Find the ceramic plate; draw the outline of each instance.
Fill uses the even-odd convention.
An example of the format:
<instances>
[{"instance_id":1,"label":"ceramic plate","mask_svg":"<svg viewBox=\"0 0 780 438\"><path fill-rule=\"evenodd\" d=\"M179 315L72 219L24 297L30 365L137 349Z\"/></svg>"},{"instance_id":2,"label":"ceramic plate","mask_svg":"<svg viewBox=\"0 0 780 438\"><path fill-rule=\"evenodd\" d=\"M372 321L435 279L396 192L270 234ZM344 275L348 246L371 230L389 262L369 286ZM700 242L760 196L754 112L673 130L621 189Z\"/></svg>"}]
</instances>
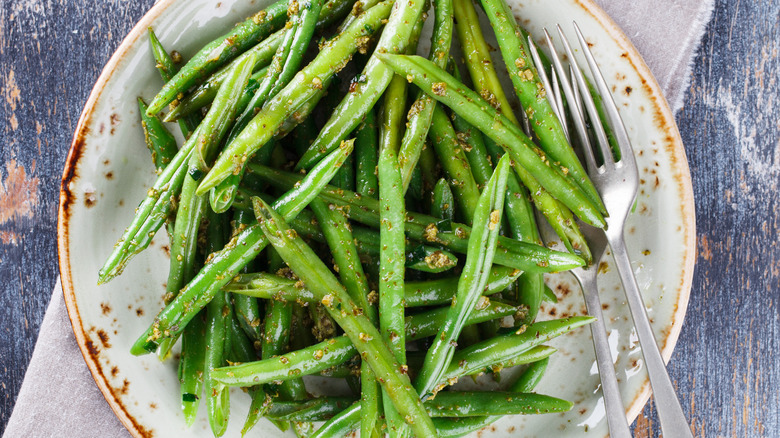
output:
<instances>
[{"instance_id":1,"label":"ceramic plate","mask_svg":"<svg viewBox=\"0 0 780 438\"><path fill-rule=\"evenodd\" d=\"M132 357L127 350L134 340L149 325L162 304L161 298L167 276L167 236L159 232L148 250L133 259L123 275L104 286L96 286L97 273L155 177L143 139L135 97L151 98L161 85L148 49L146 29L153 25L164 45L188 55L261 7L264 1L167 0L157 3L126 38L100 76L82 114L64 172L59 217L59 256L64 292L75 335L94 378L113 410L134 436L212 436L203 415L192 428L186 429L179 407L179 394L175 363L160 363L155 356ZM619 28L591 1L565 0L510 0L517 17L538 38L541 28L578 21L611 86L636 151L641 180L636 210L628 222L627 241L635 272L664 357L668 360L678 338L688 301L695 256L694 208L689 171L682 143L670 110L647 66ZM482 432L482 436L512 436L522 431L525 436L605 436L607 431L589 330L583 329L552 342L559 350L537 391L574 401L575 407L566 414L505 418ZM600 284L607 326L629 419L633 421L648 399L649 389L640 351L610 256L606 255ZM580 292L569 274L558 274L547 279L560 298L558 305L545 305L539 318L586 314ZM238 391L232 398L234 419L226 436L236 436L248 407L248 398ZM265 421L257 427L256 436L279 436L279 431Z\"/></svg>"}]
</instances>

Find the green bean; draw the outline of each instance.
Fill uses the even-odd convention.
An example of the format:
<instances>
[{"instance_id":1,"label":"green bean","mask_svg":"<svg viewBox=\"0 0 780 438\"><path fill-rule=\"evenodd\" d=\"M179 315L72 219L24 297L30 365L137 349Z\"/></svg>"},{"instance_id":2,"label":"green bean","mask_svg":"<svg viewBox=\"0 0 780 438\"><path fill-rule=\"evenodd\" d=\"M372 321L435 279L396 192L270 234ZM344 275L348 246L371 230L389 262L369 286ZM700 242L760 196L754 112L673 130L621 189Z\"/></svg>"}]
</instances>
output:
<instances>
[{"instance_id":1,"label":"green bean","mask_svg":"<svg viewBox=\"0 0 780 438\"><path fill-rule=\"evenodd\" d=\"M160 174L177 153L178 147L175 139L160 120L155 116L149 116L145 114L146 108L146 104L139 96L138 100L141 117L141 122L144 133L144 138L147 146L151 153L152 160L155 166L156 172ZM174 230L173 208L169 208L166 219L166 230L170 238L172 237Z\"/></svg>"},{"instance_id":2,"label":"green bean","mask_svg":"<svg viewBox=\"0 0 780 438\"><path fill-rule=\"evenodd\" d=\"M407 77L435 99L445 104L507 150L513 160L536 178L543 187L573 211L585 222L602 229L605 225L602 215L582 191L564 176L564 172L548 159L545 153L533 144L512 121L501 114L487 102L450 75L423 58L415 56L379 54L376 55L394 69L405 74L411 72Z\"/></svg>"},{"instance_id":3,"label":"green bean","mask_svg":"<svg viewBox=\"0 0 780 438\"><path fill-rule=\"evenodd\" d=\"M323 0L311 0L305 3L300 3L296 0L288 0L288 25L282 41L277 50L266 73L252 99L244 111L237 119L227 142L232 141L246 126L265 102L273 97L292 80L302 62L304 53L309 45L315 30L315 26L323 4Z\"/></svg>"},{"instance_id":4,"label":"green bean","mask_svg":"<svg viewBox=\"0 0 780 438\"><path fill-rule=\"evenodd\" d=\"M545 286L542 293L542 299L545 301L552 303L557 303L558 299L556 295L549 287L545 285Z\"/></svg>"},{"instance_id":5,"label":"green bean","mask_svg":"<svg viewBox=\"0 0 780 438\"><path fill-rule=\"evenodd\" d=\"M426 400L425 407L431 417L474 417L490 415L539 414L562 412L569 411L574 405L570 402L549 396L530 393L506 392L499 391L481 392L448 392L439 393L434 399Z\"/></svg>"},{"instance_id":6,"label":"green bean","mask_svg":"<svg viewBox=\"0 0 780 438\"><path fill-rule=\"evenodd\" d=\"M144 131L144 135L146 144L151 153L154 164L158 174L170 163L178 151L176 140L157 116L148 116L146 113L146 104L139 96L138 101L142 127Z\"/></svg>"},{"instance_id":7,"label":"green bean","mask_svg":"<svg viewBox=\"0 0 780 438\"><path fill-rule=\"evenodd\" d=\"M249 273L238 275L222 289L232 293L248 295L254 297L272 300L294 301L305 304L317 302L313 293L293 280L287 279L270 273ZM457 288L458 276L433 280L428 280L412 282L405 282L404 291L404 307L419 307L445 304L451 301L453 297L453 291ZM503 291L520 276L520 271L495 265L490 272L483 295L490 295Z\"/></svg>"},{"instance_id":8,"label":"green bean","mask_svg":"<svg viewBox=\"0 0 780 438\"><path fill-rule=\"evenodd\" d=\"M464 16L459 23L469 35L464 50L467 54L468 66L477 91L515 124L520 126L510 107L506 104L507 100L492 64L488 46L480 30L473 5L467 1L459 0L460 14L470 17L468 23ZM526 169L516 167L516 174L528 189L535 204L553 226L571 253L582 248L582 257L589 263L590 256L585 240L568 209L552 197ZM513 178L509 180L509 191L521 195L509 197L507 216L515 237L523 236L521 240L541 243L526 190ZM531 308L538 304L538 299L534 300L540 294L541 278L532 276L526 278L527 286L533 285L534 289L528 289L535 293L528 297L528 303ZM489 140L488 150L495 149L492 153L494 162L502 152L496 144ZM591 199L594 205L603 212L603 206L597 194L595 200ZM588 190L580 187L587 196L592 195ZM563 173L564 177L569 177L567 168ZM520 79L513 74L513 80ZM565 148L572 149L566 144ZM567 140L562 136L563 142Z\"/></svg>"},{"instance_id":9,"label":"green bean","mask_svg":"<svg viewBox=\"0 0 780 438\"><path fill-rule=\"evenodd\" d=\"M178 71L178 67L171 54L166 51L158 39L151 27L149 29L149 38L151 51L156 62L156 66L164 82L168 82ZM196 115L191 115L178 121L182 134L186 139L196 129L200 122L200 117ZM143 108L141 113L143 117L147 109ZM218 87L215 87L213 98L216 94Z\"/></svg>"},{"instance_id":10,"label":"green bean","mask_svg":"<svg viewBox=\"0 0 780 438\"><path fill-rule=\"evenodd\" d=\"M292 144L293 150L298 157L305 152L316 137L317 133L317 129L314 117L307 117L291 132ZM356 137L356 143L355 148L357 153L359 138Z\"/></svg>"},{"instance_id":11,"label":"green bean","mask_svg":"<svg viewBox=\"0 0 780 438\"><path fill-rule=\"evenodd\" d=\"M322 230L336 264L341 281L353 301L359 306L372 322L378 321L376 308L369 303L368 298L370 291L362 266L359 260L349 224L343 212L334 206L329 205L318 199L311 201L310 207L314 212Z\"/></svg>"},{"instance_id":12,"label":"green bean","mask_svg":"<svg viewBox=\"0 0 780 438\"><path fill-rule=\"evenodd\" d=\"M426 401L424 405L429 414L434 417L473 417L489 415L538 414L569 411L572 406L571 402L548 396L529 393L495 391L493 392L446 392L442 393L434 399ZM354 403L354 399L342 397L328 397L326 398L312 399L302 402L275 402L267 413L267 417L281 420L297 419L304 421L325 421Z\"/></svg>"},{"instance_id":13,"label":"green bean","mask_svg":"<svg viewBox=\"0 0 780 438\"><path fill-rule=\"evenodd\" d=\"M171 237L169 270L164 303L169 304L175 297L184 284L191 280L195 273L195 259L197 255L198 232L206 209L205 198L194 194L198 182L188 173L183 184L175 219L174 230ZM170 338L160 343L157 353L159 358L164 361L177 338ZM190 169L197 169L197 161L194 154L190 159Z\"/></svg>"},{"instance_id":14,"label":"green bean","mask_svg":"<svg viewBox=\"0 0 780 438\"><path fill-rule=\"evenodd\" d=\"M234 363L249 362L257 359L255 348L252 342L247 336L241 327L234 312L230 325L232 357L229 360ZM266 402L272 400L260 386L255 386L248 390L251 400L250 410L242 430L242 435L249 431L265 413L263 410Z\"/></svg>"},{"instance_id":15,"label":"green bean","mask_svg":"<svg viewBox=\"0 0 780 438\"><path fill-rule=\"evenodd\" d=\"M189 171L190 157L198 157L201 167L211 160L213 155L232 117L237 96L248 78L248 68L251 58L246 62L238 64L224 85L200 127L185 143L158 178L139 207L133 220L120 239L99 273L99 284L105 283L121 273L130 258L147 247L156 231L163 223L172 198L176 196L182 187L185 174ZM200 171L196 171L194 177Z\"/></svg>"},{"instance_id":16,"label":"green bean","mask_svg":"<svg viewBox=\"0 0 780 438\"><path fill-rule=\"evenodd\" d=\"M397 153L400 145L400 132L406 97L406 82L401 76L394 76L384 94L380 132L378 171L380 211L379 298L379 323L380 333L401 366L405 366L405 336L403 327L404 313L403 300L405 241L404 229L405 217L405 204ZM383 391L383 401L385 416L391 437L401 436L405 428L404 423L394 405L389 402L389 394Z\"/></svg>"},{"instance_id":17,"label":"green bean","mask_svg":"<svg viewBox=\"0 0 780 438\"><path fill-rule=\"evenodd\" d=\"M359 351L347 335L334 337L295 351L257 361L223 367L213 373L212 377L219 382L229 386L254 386L276 381L288 381L302 376L320 373L341 365L354 357ZM439 326L446 318L447 308L441 308L406 317L404 323L404 329L410 340L416 340L436 335ZM466 320L466 324L471 325L490 320L509 316L518 311L516 307L501 303L485 300ZM536 352L532 358L536 361L543 354ZM514 356L510 358L499 358L506 361L517 360Z\"/></svg>"},{"instance_id":18,"label":"green bean","mask_svg":"<svg viewBox=\"0 0 780 438\"><path fill-rule=\"evenodd\" d=\"M463 436L475 431L479 430L493 423L501 418L500 414L495 416L450 418L433 420L441 437ZM538 384L546 369L550 358L546 357L530 364L528 368L521 374L517 380L508 390L514 393L527 393L532 391Z\"/></svg>"},{"instance_id":19,"label":"green bean","mask_svg":"<svg viewBox=\"0 0 780 438\"><path fill-rule=\"evenodd\" d=\"M230 176L221 182L209 192L209 203L211 207L215 212L222 213L228 210L232 205L238 195L239 185L243 178L244 174L243 171L238 174ZM275 140L271 139L252 159L252 160L262 164L267 164L271 157L275 148Z\"/></svg>"},{"instance_id":20,"label":"green bean","mask_svg":"<svg viewBox=\"0 0 780 438\"><path fill-rule=\"evenodd\" d=\"M337 174L333 181L333 185L343 189L354 190L356 181L355 180L355 159L354 155L350 155L342 167Z\"/></svg>"},{"instance_id":21,"label":"green bean","mask_svg":"<svg viewBox=\"0 0 780 438\"><path fill-rule=\"evenodd\" d=\"M382 437L381 427L383 423L380 413L385 411L382 403L381 388L380 384L377 382L376 377L367 362L361 362L361 385L360 412L361 436L371 438L377 438Z\"/></svg>"},{"instance_id":22,"label":"green bean","mask_svg":"<svg viewBox=\"0 0 780 438\"><path fill-rule=\"evenodd\" d=\"M245 165L250 156L263 146L273 135L276 130L306 102L313 97L320 95L324 84L349 61L350 57L358 48L355 42L367 37L380 27L381 22L390 12L392 5L391 0L387 0L364 12L344 33L325 43L316 57L292 79L289 84L264 106L246 127L225 149L209 173L205 176L198 189L199 193L204 193L232 174L237 174Z\"/></svg>"},{"instance_id":23,"label":"green bean","mask_svg":"<svg viewBox=\"0 0 780 438\"><path fill-rule=\"evenodd\" d=\"M394 73L377 58L376 54L381 52L396 53L404 53L412 37L413 31L420 20L424 10L425 0L410 0L398 3L383 30L374 52L363 71L359 76L360 80L354 84L350 91L335 110L315 141L297 164L296 170L308 169L339 144L351 132L356 128L368 111L373 107L392 79ZM367 11L372 11L376 6Z\"/></svg>"},{"instance_id":24,"label":"green bean","mask_svg":"<svg viewBox=\"0 0 780 438\"><path fill-rule=\"evenodd\" d=\"M418 271L432 273L439 273L447 271L454 268L458 262L457 256L447 251L425 245L417 245L407 252L405 266L406 268Z\"/></svg>"},{"instance_id":25,"label":"green bean","mask_svg":"<svg viewBox=\"0 0 780 438\"><path fill-rule=\"evenodd\" d=\"M350 17L349 15L353 10L354 5L352 1L346 0L330 0L323 5L318 22L316 25L319 32L330 28L340 20L344 20Z\"/></svg>"},{"instance_id":26,"label":"green bean","mask_svg":"<svg viewBox=\"0 0 780 438\"><path fill-rule=\"evenodd\" d=\"M184 177L174 231L170 249L171 253L169 276L166 288L165 304L169 304L183 286L194 274L194 261L200 223L204 213L206 201L205 197L199 196L195 193L198 184L196 176L211 164L217 151L216 147L226 133L230 121L235 113L235 106L238 90L244 87L250 74L250 66L253 61L251 57L245 61L236 65L234 70L224 83L225 89L220 91L215 102L223 113L213 118L207 117L206 121L211 124L211 137L204 139L199 135L199 141L188 163L188 174ZM178 337L174 336L161 342L158 349L158 355L162 358L166 357Z\"/></svg>"},{"instance_id":27,"label":"green bean","mask_svg":"<svg viewBox=\"0 0 780 438\"><path fill-rule=\"evenodd\" d=\"M242 437L246 435L257 423L262 418L263 418L274 404L272 397L263 391L254 391L252 395L251 403L247 417L241 431Z\"/></svg>"},{"instance_id":28,"label":"green bean","mask_svg":"<svg viewBox=\"0 0 780 438\"><path fill-rule=\"evenodd\" d=\"M175 62L171 55L165 50L151 27L148 28L150 48L156 63L155 66L159 72L163 81L166 82L170 81L178 71L178 68L175 64Z\"/></svg>"},{"instance_id":29,"label":"green bean","mask_svg":"<svg viewBox=\"0 0 780 438\"><path fill-rule=\"evenodd\" d=\"M433 148L427 139L421 151L418 163L423 180L423 190L424 194L423 198L423 202L430 202L431 193L436 182L441 176L441 169L436 159ZM425 210L424 204L420 209Z\"/></svg>"},{"instance_id":30,"label":"green bean","mask_svg":"<svg viewBox=\"0 0 780 438\"><path fill-rule=\"evenodd\" d=\"M412 270L430 273L440 273L454 268L457 264L457 257L450 252L434 246L420 244L412 242L413 246L407 243L408 250L405 257L405 267ZM379 232L361 227L352 227L352 232L358 254L364 257L378 258L381 246ZM293 229L305 238L321 242L326 242L325 235L321 232L316 219L304 210L299 216L289 222ZM238 208L246 209L247 196L257 196L257 194L245 189L237 201ZM259 194L268 203L272 198L267 195ZM339 205L331 208L342 209Z\"/></svg>"},{"instance_id":31,"label":"green bean","mask_svg":"<svg viewBox=\"0 0 780 438\"><path fill-rule=\"evenodd\" d=\"M289 342L290 334L290 327L292 316L292 306L285 302L281 301L273 301L265 318L264 333L262 340L262 359L269 359L283 353Z\"/></svg>"},{"instance_id":32,"label":"green bean","mask_svg":"<svg viewBox=\"0 0 780 438\"><path fill-rule=\"evenodd\" d=\"M375 115L375 111L372 109L367 112L364 120L358 129L355 136L356 140L355 152L356 156L356 192L366 196L376 198L378 195L378 182L377 178L378 154L377 136Z\"/></svg>"},{"instance_id":33,"label":"green bean","mask_svg":"<svg viewBox=\"0 0 780 438\"><path fill-rule=\"evenodd\" d=\"M312 421L325 421L354 403L355 399L347 397L322 397L320 398L314 398L303 401L297 401L291 402L279 401L275 401L267 413L267 417L277 420Z\"/></svg>"},{"instance_id":34,"label":"green bean","mask_svg":"<svg viewBox=\"0 0 780 438\"><path fill-rule=\"evenodd\" d=\"M226 390L215 386L212 381L211 376L215 369L225 364L225 360L228 349L226 345L232 311L229 301L225 292L218 292L208 305L206 313L207 317L206 328L206 361L204 381L209 423L214 436L222 436L226 430L229 412L229 395ZM210 252L215 251L224 244L222 218L211 211L208 216L208 226L207 230L208 248Z\"/></svg>"},{"instance_id":35,"label":"green bean","mask_svg":"<svg viewBox=\"0 0 780 438\"><path fill-rule=\"evenodd\" d=\"M499 236L499 245L495 257L495 263L529 272L556 272L570 269L585 264L580 258L572 254L557 252L541 246ZM405 231L408 237L418 241L438 244L453 252L464 254L467 250L471 228L461 224L453 223L447 227L453 231L438 230L439 220L430 216L408 211ZM379 227L379 208L378 201L346 190L339 189L326 185L320 194L321 198L335 204L349 206L345 211L351 220L376 228ZM283 189L291 188L301 180L301 176L255 164L250 164L252 173L271 185Z\"/></svg>"},{"instance_id":36,"label":"green bean","mask_svg":"<svg viewBox=\"0 0 780 438\"><path fill-rule=\"evenodd\" d=\"M445 304L452 300L453 296L453 292L457 287L458 277L440 279L406 283L404 303L407 307L414 307ZM483 295L490 295L502 291L520 275L520 271L500 266L494 265L490 272L486 286Z\"/></svg>"},{"instance_id":37,"label":"green bean","mask_svg":"<svg viewBox=\"0 0 780 438\"><path fill-rule=\"evenodd\" d=\"M186 424L191 427L196 417L204 382L204 374L206 347L205 339L206 325L202 313L195 316L182 335L181 356L179 360L178 375L180 383L181 405Z\"/></svg>"},{"instance_id":38,"label":"green bean","mask_svg":"<svg viewBox=\"0 0 780 438\"><path fill-rule=\"evenodd\" d=\"M589 179L585 170L568 142L560 123L546 97L546 93L540 80L529 51L526 38L523 38L515 19L507 4L502 0L480 0L490 21L498 42L502 56L516 93L524 109L533 130L539 140L540 147L553 159L561 163L585 193L593 204L606 214L605 209L597 191Z\"/></svg>"},{"instance_id":39,"label":"green bean","mask_svg":"<svg viewBox=\"0 0 780 438\"><path fill-rule=\"evenodd\" d=\"M233 64L232 63L225 66L220 72L216 73L192 92L179 101L179 103L166 114L164 120L168 122L177 121L181 121L198 114L198 112L212 103L220 86L224 81L226 75L220 74L223 70L227 73ZM259 81L264 77L267 71L267 67L263 67L253 73L241 99L241 103L239 107L242 111L249 103L259 85ZM265 47L266 51L257 52L257 55L262 57L257 62L263 62L267 63L269 57L266 52L272 53L279 41L278 32L262 43L276 43L273 45ZM239 61L246 58L257 51L249 51L234 61Z\"/></svg>"},{"instance_id":40,"label":"green bean","mask_svg":"<svg viewBox=\"0 0 780 438\"><path fill-rule=\"evenodd\" d=\"M409 187L413 171L416 167L431 123L436 102L425 93L418 92L408 116L407 129L404 134L398 156L405 190ZM453 21L452 0L434 0L434 27L431 44L429 59L442 68L446 66L452 41Z\"/></svg>"},{"instance_id":41,"label":"green bean","mask_svg":"<svg viewBox=\"0 0 780 438\"><path fill-rule=\"evenodd\" d=\"M433 207L431 213L434 217L445 220L454 220L454 200L452 192L449 185L445 179L441 178L435 185L433 193Z\"/></svg>"},{"instance_id":42,"label":"green bean","mask_svg":"<svg viewBox=\"0 0 780 438\"><path fill-rule=\"evenodd\" d=\"M364 1L356 2L352 5L351 11L339 26L336 32L336 34L343 32L356 18L359 14L368 9L369 9L378 3L378 0L368 0Z\"/></svg>"},{"instance_id":43,"label":"green bean","mask_svg":"<svg viewBox=\"0 0 780 438\"><path fill-rule=\"evenodd\" d=\"M263 315L260 310L260 306L258 300L252 297L235 295L232 297L237 321L242 329L251 340L255 343L260 342L263 337L263 330L261 326ZM234 235L239 233L245 228L253 224L254 220L253 215L246 211L235 211L234 220ZM242 272L247 273L252 272L254 267L252 262L242 269ZM256 347L260 347L259 343Z\"/></svg>"},{"instance_id":44,"label":"green bean","mask_svg":"<svg viewBox=\"0 0 780 438\"><path fill-rule=\"evenodd\" d=\"M462 217L466 223L470 226L480 195L480 191L470 169L469 164L464 152L459 143L455 132L449 119L442 108L437 106L433 113L432 123L429 134L440 163L450 184Z\"/></svg>"},{"instance_id":45,"label":"green bean","mask_svg":"<svg viewBox=\"0 0 780 438\"><path fill-rule=\"evenodd\" d=\"M341 437L346 435L357 427L360 420L360 405L356 403L338 414L331 420L324 425L312 438L317 437ZM467 417L469 418L447 419L434 418L433 421L437 428L438 436L461 436L454 433L460 430L464 430L465 426L474 424L479 417ZM547 356L539 354L534 347L526 352L518 355L515 360L518 364L523 363L528 363L539 360ZM483 425L474 429L469 429L466 433L483 428ZM423 359L420 356L420 362L416 361L415 365L421 365ZM414 359L418 357L410 353L410 359ZM432 328L431 334L435 334L436 328ZM553 352L549 350L545 352L550 354ZM491 423L496 420L490 420Z\"/></svg>"},{"instance_id":46,"label":"green bean","mask_svg":"<svg viewBox=\"0 0 780 438\"><path fill-rule=\"evenodd\" d=\"M327 422L314 433L310 438L329 438L344 437L348 435L357 428L361 418L361 403L355 403L342 411Z\"/></svg>"},{"instance_id":47,"label":"green bean","mask_svg":"<svg viewBox=\"0 0 780 438\"><path fill-rule=\"evenodd\" d=\"M455 129L458 140L466 155L475 180L480 188L484 188L493 172L493 167L490 156L487 151L483 137L481 132L475 128L454 111L451 115L453 128ZM459 69L454 63L454 60L450 60L448 66L451 67L453 75L458 81L463 82Z\"/></svg>"},{"instance_id":48,"label":"green bean","mask_svg":"<svg viewBox=\"0 0 780 438\"><path fill-rule=\"evenodd\" d=\"M539 345L530 349L519 355L502 361L493 363L487 367L469 373L468 375L479 375L485 373L499 374L501 370L530 363L534 363L547 358L557 351L555 348L543 345ZM517 389L510 389L517 392L529 392L530 390L525 391Z\"/></svg>"},{"instance_id":49,"label":"green bean","mask_svg":"<svg viewBox=\"0 0 780 438\"><path fill-rule=\"evenodd\" d=\"M538 385L545 372L549 362L549 358L545 358L531 364L518 379L511 389L512 391L521 392L530 392Z\"/></svg>"},{"instance_id":50,"label":"green bean","mask_svg":"<svg viewBox=\"0 0 780 438\"><path fill-rule=\"evenodd\" d=\"M504 157L499 162L494 173L482 194L474 211L474 229L477 234L473 234L469 241L466 263L458 284L457 293L449 310L446 319L428 352L425 362L415 382L416 387L425 399L435 396L438 391L436 385L447 368L455 350L454 345L464 325L465 320L480 298L487 282L489 269L492 265L498 239L500 222L503 209L506 181L510 164L508 157Z\"/></svg>"},{"instance_id":51,"label":"green bean","mask_svg":"<svg viewBox=\"0 0 780 438\"><path fill-rule=\"evenodd\" d=\"M179 95L229 61L267 37L275 30L283 25L286 15L286 2L278 1L267 8L235 26L230 32L206 45L172 78L166 83L150 105L148 114L156 114Z\"/></svg>"},{"instance_id":52,"label":"green bean","mask_svg":"<svg viewBox=\"0 0 780 438\"><path fill-rule=\"evenodd\" d=\"M448 383L459 376L470 374L493 364L506 361L517 355L560 335L587 324L595 320L590 317L571 317L561 319L534 323L518 330L489 339L456 352L442 380Z\"/></svg>"},{"instance_id":53,"label":"green bean","mask_svg":"<svg viewBox=\"0 0 780 438\"><path fill-rule=\"evenodd\" d=\"M383 115L380 133L380 144L378 168L380 215L380 267L379 290L380 330L385 340L394 352L396 359L403 364L405 354L403 330L403 299L405 240L404 234L405 212L397 155L400 139L399 131L406 95L406 85L403 77L397 76L391 81L384 98Z\"/></svg>"},{"instance_id":54,"label":"green bean","mask_svg":"<svg viewBox=\"0 0 780 438\"><path fill-rule=\"evenodd\" d=\"M406 376L398 373L400 365L381 338L379 332L356 306L336 278L301 239L293 234L282 217L272 210L260 198L254 198L255 210L260 225L268 239L289 266L322 301L328 311L349 337L354 340L362 358L367 361L388 394L397 410L419 436L431 436L435 433L417 395Z\"/></svg>"},{"instance_id":55,"label":"green bean","mask_svg":"<svg viewBox=\"0 0 780 438\"><path fill-rule=\"evenodd\" d=\"M153 351L161 338L176 336L193 316L211 300L215 294L237 274L247 263L255 258L268 243L258 225L252 225L233 238L222 251L213 255L200 272L180 292L175 299L160 312L152 325L136 342L131 349L131 353L137 355ZM352 150L353 142L346 142L308 173L301 183L286 193L275 202L274 206L286 216L292 218L307 205L333 176L345 158Z\"/></svg>"},{"instance_id":56,"label":"green bean","mask_svg":"<svg viewBox=\"0 0 780 438\"><path fill-rule=\"evenodd\" d=\"M230 343L231 348L229 354L226 355L227 359L232 362L245 362L254 360L256 357L256 353L254 345L240 324L235 310L235 304L233 304L233 312L230 317L229 330L231 342Z\"/></svg>"},{"instance_id":57,"label":"green bean","mask_svg":"<svg viewBox=\"0 0 780 438\"><path fill-rule=\"evenodd\" d=\"M446 323L449 306L439 308L406 318L406 332L409 340L416 340L436 335L442 325ZM463 320L464 326L471 326L476 324L499 319L504 317L513 315L518 311L517 307L506 304L491 301L488 297L483 297L478 300L472 313Z\"/></svg>"}]
</instances>

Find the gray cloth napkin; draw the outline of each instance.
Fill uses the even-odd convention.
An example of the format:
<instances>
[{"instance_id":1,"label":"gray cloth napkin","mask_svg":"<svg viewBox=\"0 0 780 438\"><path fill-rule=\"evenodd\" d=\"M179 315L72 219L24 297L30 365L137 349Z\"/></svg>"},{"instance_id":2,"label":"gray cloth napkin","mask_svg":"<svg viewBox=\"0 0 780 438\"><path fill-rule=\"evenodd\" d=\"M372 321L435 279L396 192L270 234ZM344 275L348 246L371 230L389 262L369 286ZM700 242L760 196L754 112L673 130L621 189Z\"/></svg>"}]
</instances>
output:
<instances>
[{"instance_id":1,"label":"gray cloth napkin","mask_svg":"<svg viewBox=\"0 0 780 438\"><path fill-rule=\"evenodd\" d=\"M13 412L4 434L4 438L26 437L30 438L62 436L83 437L125 437L130 435L112 412L93 380L76 343L64 303L61 287L58 282L40 330L39 338ZM682 106L684 91L688 84L691 64L713 8L714 0L596 0L624 31L642 55L658 81L674 112Z\"/></svg>"}]
</instances>

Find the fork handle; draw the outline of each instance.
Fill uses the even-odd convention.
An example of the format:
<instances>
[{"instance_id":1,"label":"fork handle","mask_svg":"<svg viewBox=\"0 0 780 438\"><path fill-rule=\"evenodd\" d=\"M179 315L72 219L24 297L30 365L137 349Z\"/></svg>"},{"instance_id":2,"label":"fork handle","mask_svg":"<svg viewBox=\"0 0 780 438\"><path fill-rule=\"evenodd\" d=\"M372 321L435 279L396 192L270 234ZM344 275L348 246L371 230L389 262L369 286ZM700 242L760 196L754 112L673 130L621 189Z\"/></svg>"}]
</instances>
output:
<instances>
[{"instance_id":1,"label":"fork handle","mask_svg":"<svg viewBox=\"0 0 780 438\"><path fill-rule=\"evenodd\" d=\"M588 314L597 319L590 326L596 357L596 361L601 382L601 387L604 400L610 438L631 438L631 433L627 422L625 409L619 389L605 323L602 312L602 307L598 291L596 276L587 274L578 278L582 289ZM599 266L595 265L589 268L597 271Z\"/></svg>"},{"instance_id":2,"label":"fork handle","mask_svg":"<svg viewBox=\"0 0 780 438\"><path fill-rule=\"evenodd\" d=\"M626 248L623 236L623 230L617 230L613 233L607 232L608 240L612 249L618 272L622 282L645 362L655 401L656 408L661 425L662 433L665 438L692 438L692 433L674 389L656 341L639 288L635 279Z\"/></svg>"}]
</instances>

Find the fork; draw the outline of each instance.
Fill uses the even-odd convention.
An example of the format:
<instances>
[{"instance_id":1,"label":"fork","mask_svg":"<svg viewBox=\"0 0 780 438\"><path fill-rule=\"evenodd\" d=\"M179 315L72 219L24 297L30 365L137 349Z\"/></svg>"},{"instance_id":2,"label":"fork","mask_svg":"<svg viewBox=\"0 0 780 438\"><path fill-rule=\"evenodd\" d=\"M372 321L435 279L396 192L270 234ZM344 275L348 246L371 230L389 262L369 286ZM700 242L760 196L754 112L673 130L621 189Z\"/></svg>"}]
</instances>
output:
<instances>
[{"instance_id":1,"label":"fork","mask_svg":"<svg viewBox=\"0 0 780 438\"><path fill-rule=\"evenodd\" d=\"M637 334L654 396L663 436L668 438L677 437L692 438L692 434L667 371L650 324L642 297L633 272L624 241L624 227L638 190L638 170L629 138L609 89L577 24L573 22L576 35L602 101L607 118L618 147L617 152L612 149L583 75L576 65L576 59L569 43L560 26L557 30L566 54L572 65L567 75L549 34L545 28L546 41L552 54L551 58L574 120L574 124L583 149L589 176L600 194L609 214L606 218L607 228L603 230L590 229L586 224L582 226L583 232L592 246L600 245L603 253L603 239L609 243L624 290ZM606 403L611 384L610 372L614 376L608 345L596 340L601 336L595 335L594 340L598 358L600 348L608 347L601 355L609 358L610 366L605 366L606 376L601 375L602 367L599 363L599 371L602 378L602 388ZM598 164L586 129L583 105L587 112L603 162ZM618 425L619 419L608 416L611 434L613 421ZM586 298L586 305L590 314L591 307ZM567 79L570 74L576 87ZM538 64L537 69L544 72L544 67ZM558 114L563 115L563 108L558 108ZM625 414L622 412L622 423L625 424ZM589 268L597 270L597 264ZM600 313L600 304L596 312ZM598 332L604 334L603 328Z\"/></svg>"},{"instance_id":2,"label":"fork","mask_svg":"<svg viewBox=\"0 0 780 438\"><path fill-rule=\"evenodd\" d=\"M620 392L611 352L598 289L597 278L600 261L608 244L605 234L596 228L586 226L579 220L578 223L591 251L592 261L588 266L580 267L570 271L578 282L585 301L587 313L597 319L590 326L605 409L610 438L630 438L631 434L625 413L625 409ZM561 123L565 135L570 142L571 138L564 113L559 81L555 69L551 73L551 77L548 78L537 49L530 35L528 41L531 56L536 67L545 90L551 90L545 95L555 114ZM556 233L537 212L539 228L543 241L547 244L560 241ZM574 98L580 103L576 90ZM531 130L526 128L527 134Z\"/></svg>"},{"instance_id":3,"label":"fork","mask_svg":"<svg viewBox=\"0 0 780 438\"><path fill-rule=\"evenodd\" d=\"M590 326L596 357L596 362L601 384L610 438L630 438L631 434L627 421L624 406L620 392L610 348L606 327L602 312L602 306L598 291L597 278L600 260L608 244L604 233L593 227L586 226L578 221L582 231L589 245L593 258L590 265L574 269L570 271L579 283L584 299L588 314L596 319ZM558 240L558 236L553 229L540 218L539 223L539 229L544 243L551 243Z\"/></svg>"}]
</instances>

